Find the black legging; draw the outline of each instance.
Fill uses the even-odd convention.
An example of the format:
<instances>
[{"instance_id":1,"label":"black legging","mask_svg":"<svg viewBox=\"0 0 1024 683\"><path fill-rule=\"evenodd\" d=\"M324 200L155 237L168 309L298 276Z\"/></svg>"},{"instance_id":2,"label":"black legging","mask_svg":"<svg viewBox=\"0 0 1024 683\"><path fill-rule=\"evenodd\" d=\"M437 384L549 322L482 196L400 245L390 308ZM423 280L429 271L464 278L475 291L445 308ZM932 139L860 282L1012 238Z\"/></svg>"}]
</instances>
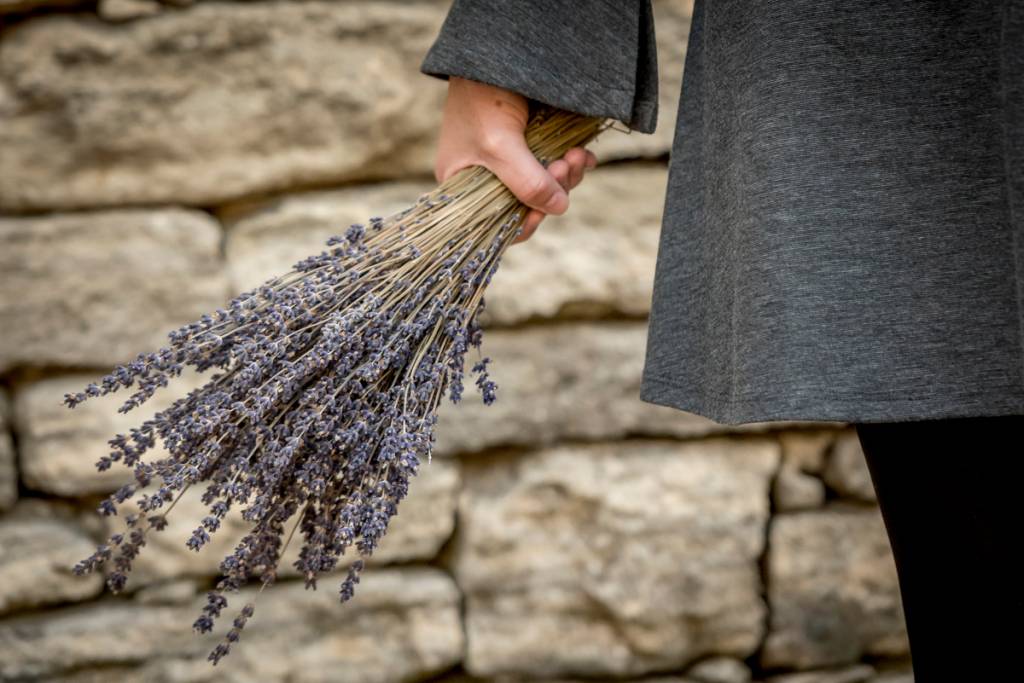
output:
<instances>
[{"instance_id":1,"label":"black legging","mask_svg":"<svg viewBox=\"0 0 1024 683\"><path fill-rule=\"evenodd\" d=\"M1024 569L1020 563L1024 501L1024 415L854 424L863 448L893 552L908 632L915 683L942 683L948 681L1023 681L1024 661Z\"/></svg>"}]
</instances>

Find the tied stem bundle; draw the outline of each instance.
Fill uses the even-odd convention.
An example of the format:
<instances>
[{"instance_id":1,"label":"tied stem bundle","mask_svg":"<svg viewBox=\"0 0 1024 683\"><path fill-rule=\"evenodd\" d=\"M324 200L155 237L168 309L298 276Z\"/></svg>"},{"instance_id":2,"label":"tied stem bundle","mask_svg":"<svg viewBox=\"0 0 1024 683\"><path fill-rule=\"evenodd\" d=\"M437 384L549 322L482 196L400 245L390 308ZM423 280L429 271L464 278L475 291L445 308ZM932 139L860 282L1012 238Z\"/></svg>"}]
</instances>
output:
<instances>
[{"instance_id":1,"label":"tied stem bundle","mask_svg":"<svg viewBox=\"0 0 1024 683\"><path fill-rule=\"evenodd\" d=\"M140 356L64 401L69 406L125 388L135 388L118 412L138 407L188 366L198 371L215 370L207 382L129 432L110 439L111 452L95 463L101 472L118 462L133 470L134 479L101 502L98 512L116 516L117 506L136 495L137 512L124 515L125 530L114 534L72 569L81 576L109 564L107 586L120 593L149 532L165 529L168 514L191 485L207 483L201 500L209 509L184 543L195 552L207 544L233 507L252 527L220 565L220 576L192 628L208 633L234 593L253 576L262 582L258 595L276 579L278 563L298 529L303 543L294 566L310 588L353 545L358 553L340 584L340 602L351 599L366 559L377 546L424 457L430 460L439 403L445 395L457 403L463 391L463 360L469 346L477 347L477 360L471 369L485 405L495 401L497 385L489 376L478 317L485 305L484 293L505 251L521 231L527 208L486 168L474 165L459 171L404 211L349 226L344 235L330 238L327 250L298 262L291 271L233 299L226 307L170 333L168 347ZM562 156L568 149L588 143L613 122L533 103L524 137L541 164ZM207 657L214 665L227 654L254 611L255 599L240 609L228 633ZM160 439L168 455L151 463L141 459Z\"/></svg>"}]
</instances>

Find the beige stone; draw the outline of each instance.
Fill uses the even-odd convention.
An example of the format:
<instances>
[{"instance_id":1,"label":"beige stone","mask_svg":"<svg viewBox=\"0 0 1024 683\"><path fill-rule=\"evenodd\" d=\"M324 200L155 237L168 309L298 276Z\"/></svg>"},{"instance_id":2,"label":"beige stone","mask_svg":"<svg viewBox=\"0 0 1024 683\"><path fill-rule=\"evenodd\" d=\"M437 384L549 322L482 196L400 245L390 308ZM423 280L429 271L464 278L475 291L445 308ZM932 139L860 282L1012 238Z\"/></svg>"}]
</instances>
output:
<instances>
[{"instance_id":1,"label":"beige stone","mask_svg":"<svg viewBox=\"0 0 1024 683\"><path fill-rule=\"evenodd\" d=\"M873 680L874 668L866 664L858 664L852 666L835 669L801 672L770 677L767 683L866 683Z\"/></svg>"},{"instance_id":2,"label":"beige stone","mask_svg":"<svg viewBox=\"0 0 1024 683\"><path fill-rule=\"evenodd\" d=\"M790 511L818 507L824 503L826 496L825 485L820 476L825 463L825 455L835 439L835 431L815 430L800 430L780 433L779 437L782 444L782 464L773 486L773 499L778 511Z\"/></svg>"},{"instance_id":3,"label":"beige stone","mask_svg":"<svg viewBox=\"0 0 1024 683\"><path fill-rule=\"evenodd\" d=\"M664 435L692 437L725 432L758 432L797 423L770 422L723 426L699 415L639 400L639 390L647 327L643 322L618 321L538 325L516 330L491 329L484 332L481 349L471 348L467 354L465 389L460 403L452 404L446 395L440 404L435 455L475 451L494 446L552 444L565 438L593 440L619 438L631 434ZM490 377L498 384L496 402L485 406L469 370L480 356L491 356Z\"/></svg>"},{"instance_id":4,"label":"beige stone","mask_svg":"<svg viewBox=\"0 0 1024 683\"><path fill-rule=\"evenodd\" d=\"M466 596L467 671L478 676L628 676L679 667L710 653L743 657L752 653L761 639L764 613L757 560L762 551L768 511L768 483L779 457L777 441L754 438L743 440L721 438L698 443L632 440L615 443L562 446L535 452L469 460L459 507L460 523L454 550L456 580Z\"/></svg>"},{"instance_id":5,"label":"beige stone","mask_svg":"<svg viewBox=\"0 0 1024 683\"><path fill-rule=\"evenodd\" d=\"M163 7L162 3L157 0L100 0L98 7L98 13L100 17L108 21L118 22L156 15L162 11Z\"/></svg>"},{"instance_id":6,"label":"beige stone","mask_svg":"<svg viewBox=\"0 0 1024 683\"><path fill-rule=\"evenodd\" d=\"M596 317L609 314L643 316L649 312L660 226L666 188L667 169L663 164L638 162L594 169L570 195L570 209L562 216L547 216L528 241L511 246L504 255L486 293L486 307L480 318L484 324L507 324L527 319L561 317Z\"/></svg>"},{"instance_id":7,"label":"beige stone","mask_svg":"<svg viewBox=\"0 0 1024 683\"><path fill-rule=\"evenodd\" d=\"M157 665L152 667L130 668L108 668L85 670L47 678L45 683L110 683L115 680L119 683L153 683L154 679L143 678L150 672L159 672L165 676L168 670L174 670L174 675L159 680L172 683L190 683L190 679L184 678L184 672L188 671L187 667L175 668ZM702 683L683 676L655 676L641 678L615 679L615 683ZM454 673L444 673L441 678L430 678L441 683L480 683L480 679L465 674L456 669ZM223 672L223 678L200 678L211 683L252 683L252 679ZM564 678L546 678L543 683L594 683L594 679ZM536 683L535 679L505 678L491 679L496 683ZM193 669L199 669L199 665L194 665Z\"/></svg>"},{"instance_id":8,"label":"beige stone","mask_svg":"<svg viewBox=\"0 0 1024 683\"><path fill-rule=\"evenodd\" d=\"M325 250L329 237L343 234L352 223L367 223L370 216L384 216L396 213L414 204L419 196L435 188L437 183L421 180L388 183L363 184L343 189L290 194L274 200L233 207L224 217L227 230L226 245L227 265L233 291L240 292L254 288L270 278L288 272L298 261Z\"/></svg>"},{"instance_id":9,"label":"beige stone","mask_svg":"<svg viewBox=\"0 0 1024 683\"><path fill-rule=\"evenodd\" d=\"M712 656L697 663L687 671L688 676L700 683L750 683L752 674L746 664L734 658L717 656Z\"/></svg>"},{"instance_id":10,"label":"beige stone","mask_svg":"<svg viewBox=\"0 0 1024 683\"><path fill-rule=\"evenodd\" d=\"M85 530L71 518L43 501L27 500L21 501L10 511L0 516L0 614L13 611L82 600L98 595L103 590L103 577L97 574L79 576L73 575L72 568L79 559L92 553L95 546Z\"/></svg>"},{"instance_id":11,"label":"beige stone","mask_svg":"<svg viewBox=\"0 0 1024 683\"><path fill-rule=\"evenodd\" d=\"M141 604L166 605L187 604L193 601L193 598L201 592L199 580L186 578L184 579L174 579L144 587L134 595L135 601Z\"/></svg>"},{"instance_id":12,"label":"beige stone","mask_svg":"<svg viewBox=\"0 0 1024 683\"><path fill-rule=\"evenodd\" d=\"M670 676L660 676L620 679L612 679L619 683L702 683L688 677L668 675ZM593 683L593 679L545 678L543 683ZM527 683L536 680L529 678L500 677L494 680L504 683ZM475 683L481 679L471 677L466 677L464 683ZM455 679L451 682L446 678L443 683L463 683L463 679Z\"/></svg>"},{"instance_id":13,"label":"beige stone","mask_svg":"<svg viewBox=\"0 0 1024 683\"><path fill-rule=\"evenodd\" d=\"M442 80L420 73L418 67L445 17L446 2L362 2L197 3L192 7L118 25L80 16L44 16L27 21L0 44L0 84L12 101L0 111L0 210L62 209L119 204L180 203L207 206L254 194L344 181L431 174L435 141L447 86Z\"/></svg>"},{"instance_id":14,"label":"beige stone","mask_svg":"<svg viewBox=\"0 0 1024 683\"><path fill-rule=\"evenodd\" d=\"M908 665L904 671L890 671L882 673L877 677L871 680L870 683L914 683L914 676Z\"/></svg>"},{"instance_id":15,"label":"beige stone","mask_svg":"<svg viewBox=\"0 0 1024 683\"><path fill-rule=\"evenodd\" d=\"M199 384L206 377L194 373L184 374L156 392L152 398L141 406L126 413L118 413L117 409L130 394L122 391L103 397L91 398L72 409L63 404L63 394L80 392L89 383L97 380L99 373L79 373L50 378L20 386L16 394L17 429L19 434L21 477L27 487L34 490L66 496L77 496L112 492L122 484L134 481L132 470L117 461L106 471L97 471L96 462L111 451L107 441L117 434L126 434ZM166 457L166 451L159 447L143 456L147 462Z\"/></svg>"},{"instance_id":16,"label":"beige stone","mask_svg":"<svg viewBox=\"0 0 1024 683\"><path fill-rule=\"evenodd\" d=\"M150 210L117 210L0 218L0 292L0 330L0 371L18 365L107 366L132 360L141 352L154 350L166 344L169 331L225 304L228 291L219 254L220 231L217 223L201 211L170 208ZM0 167L0 186L12 176ZM9 159L10 148L0 158Z\"/></svg>"},{"instance_id":17,"label":"beige stone","mask_svg":"<svg viewBox=\"0 0 1024 683\"><path fill-rule=\"evenodd\" d=\"M767 571L770 624L762 655L762 665L769 667L811 668L855 663L865 655L891 657L907 655L908 646L896 571L883 521L877 509L855 506L833 505L825 509L776 515L771 522Z\"/></svg>"},{"instance_id":18,"label":"beige stone","mask_svg":"<svg viewBox=\"0 0 1024 683\"><path fill-rule=\"evenodd\" d=\"M830 454L823 474L826 484L842 496L868 502L877 502L876 495L871 477L857 433L853 429L842 432Z\"/></svg>"},{"instance_id":19,"label":"beige stone","mask_svg":"<svg viewBox=\"0 0 1024 683\"><path fill-rule=\"evenodd\" d=\"M240 517L241 508L233 507L220 529L211 535L211 541L197 552L187 548L186 542L209 509L200 499L204 488L191 487L167 515L168 527L160 532L148 531L147 542L135 562L125 589L130 590L156 582L183 576L217 576L221 560L232 551L252 525ZM455 522L456 498L460 481L457 463L440 458L423 464L410 484L408 496L399 503L398 512L391 521L387 532L368 562L373 565L432 559L452 534ZM296 531L279 565L279 577L295 577L298 573L292 565L299 557L302 539L301 531ZM124 530L125 526L120 517L109 517L108 534ZM346 566L359 555L352 548L339 560L339 567ZM124 504L125 512L138 510L134 503L137 497ZM299 516L294 514L284 527L290 531Z\"/></svg>"},{"instance_id":20,"label":"beige stone","mask_svg":"<svg viewBox=\"0 0 1024 683\"><path fill-rule=\"evenodd\" d=\"M280 683L384 683L428 677L457 663L464 643L459 623L458 592L450 578L438 569L406 568L398 570L366 569L351 601L339 605L335 589L305 590L301 581L278 584L262 592L255 604L255 612L228 656L214 667L205 659L208 652L219 642L238 610L257 591L254 587L233 595L211 634L195 634L190 627L205 602L205 593L184 606L146 605L111 599L89 605L58 610L45 615L27 615L0 623L0 680L17 680L46 676L60 677L67 669L136 664L144 666L127 672L129 680L171 683Z\"/></svg>"}]
</instances>

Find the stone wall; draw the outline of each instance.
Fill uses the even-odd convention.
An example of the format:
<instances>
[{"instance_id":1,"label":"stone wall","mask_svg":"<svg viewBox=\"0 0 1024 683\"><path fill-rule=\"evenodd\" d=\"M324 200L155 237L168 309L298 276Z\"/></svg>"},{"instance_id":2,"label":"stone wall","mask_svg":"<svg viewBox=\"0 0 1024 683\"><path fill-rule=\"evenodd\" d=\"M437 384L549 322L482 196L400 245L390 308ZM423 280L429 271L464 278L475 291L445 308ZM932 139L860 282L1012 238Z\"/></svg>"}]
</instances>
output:
<instances>
[{"instance_id":1,"label":"stone wall","mask_svg":"<svg viewBox=\"0 0 1024 683\"><path fill-rule=\"evenodd\" d=\"M910 683L908 653L894 567L855 431L840 423L762 423L731 427L637 399L660 217L689 20L688 1L656 1L662 100L657 134L608 132L592 146L602 163L573 194L568 215L548 218L534 238L510 249L489 291L484 351L493 357L499 401L486 407L475 393L442 409L435 459L421 470L352 601L338 606L332 590L306 591L291 569L265 594L240 646L214 670L203 658L213 643L189 629L224 554L245 529L237 519L197 555L183 544L201 509L197 495L183 497L168 529L145 546L124 595L110 595L101 576L74 577L69 570L110 528L94 509L99 499L130 478L128 469L95 470L109 437L146 417L116 414L116 400L95 400L69 412L60 399L138 352L159 345L167 332L320 248L327 237L352 222L406 207L432 186L432 153L446 86L417 68L445 15L447 1L244 2L0 0L0 633L0 681L414 681L613 680L710 683ZM178 395L200 380L186 375L165 394Z\"/></svg>"}]
</instances>

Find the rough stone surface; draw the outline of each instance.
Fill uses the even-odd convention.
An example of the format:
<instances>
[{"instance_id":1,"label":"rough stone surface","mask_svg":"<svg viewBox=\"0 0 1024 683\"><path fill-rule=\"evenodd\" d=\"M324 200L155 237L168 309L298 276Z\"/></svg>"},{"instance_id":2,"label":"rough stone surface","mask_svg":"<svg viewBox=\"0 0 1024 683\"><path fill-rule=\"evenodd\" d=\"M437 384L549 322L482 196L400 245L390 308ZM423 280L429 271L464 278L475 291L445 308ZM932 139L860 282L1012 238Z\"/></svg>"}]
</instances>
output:
<instances>
[{"instance_id":1,"label":"rough stone surface","mask_svg":"<svg viewBox=\"0 0 1024 683\"><path fill-rule=\"evenodd\" d=\"M829 456L824 472L825 482L840 495L868 502L877 502L875 490L860 442L856 432L849 429L838 438Z\"/></svg>"},{"instance_id":2,"label":"rough stone surface","mask_svg":"<svg viewBox=\"0 0 1024 683\"><path fill-rule=\"evenodd\" d=\"M780 428L784 423L752 423L736 426L720 425L699 415L641 401L638 396L647 328L643 322L605 322L597 323L567 323L531 326L520 330L491 329L484 332L481 348L469 350L466 369L479 355L492 357L491 376L498 385L496 402L485 406L476 387L469 383L458 405L444 399L440 407L435 453L442 454L480 450L491 446L552 444L564 438L595 439L620 438L629 434L669 435L691 437L723 432L751 432Z\"/></svg>"},{"instance_id":3,"label":"rough stone surface","mask_svg":"<svg viewBox=\"0 0 1024 683\"><path fill-rule=\"evenodd\" d=\"M871 683L914 683L914 677L908 666L907 671L894 671L882 673L877 678L872 679Z\"/></svg>"},{"instance_id":4,"label":"rough stone surface","mask_svg":"<svg viewBox=\"0 0 1024 683\"><path fill-rule=\"evenodd\" d=\"M78 496L112 492L122 484L134 480L131 470L117 462L104 472L96 470L96 460L110 452L107 441L119 433L126 433L199 384L201 377L194 374L184 374L159 391L147 402L126 414L118 413L117 409L129 394L119 392L105 397L92 398L70 410L62 402L65 393L81 391L88 383L96 380L100 373L82 373L51 378L20 386L15 396L17 429L19 434L21 477L27 487L34 490L67 496ZM166 452L161 448L144 456L148 461L166 456Z\"/></svg>"},{"instance_id":5,"label":"rough stone surface","mask_svg":"<svg viewBox=\"0 0 1024 683\"><path fill-rule=\"evenodd\" d=\"M865 664L859 664L853 666L836 669L804 672L774 676L768 679L768 683L866 683L874 680L875 668Z\"/></svg>"},{"instance_id":6,"label":"rough stone surface","mask_svg":"<svg viewBox=\"0 0 1024 683\"><path fill-rule=\"evenodd\" d=\"M561 216L548 216L530 240L514 245L506 252L487 291L486 308L480 319L487 324L504 324L531 318L551 318L557 315L590 317L606 314L642 316L649 312L661 216L667 179L665 165L639 162L594 169L579 186L570 193L570 210Z\"/></svg>"},{"instance_id":7,"label":"rough stone surface","mask_svg":"<svg viewBox=\"0 0 1024 683\"><path fill-rule=\"evenodd\" d=\"M158 0L99 0L97 11L100 17L111 22L128 22L128 20L159 14L165 6Z\"/></svg>"},{"instance_id":8,"label":"rough stone surface","mask_svg":"<svg viewBox=\"0 0 1024 683\"><path fill-rule=\"evenodd\" d=\"M835 431L815 430L783 433L779 435L782 445L782 465L773 486L773 499L778 510L789 511L818 507L824 503L826 496L825 486L820 476L824 465L826 452L835 439Z\"/></svg>"},{"instance_id":9,"label":"rough stone surface","mask_svg":"<svg viewBox=\"0 0 1024 683\"><path fill-rule=\"evenodd\" d=\"M146 669L114 668L105 668L82 671L47 678L45 683L110 683L115 680L119 683L153 683L153 680L145 680L140 678ZM652 678L640 678L616 679L614 683L700 683L690 678L678 676L657 676ZM428 679L439 683L481 683L480 679L460 673L456 669L456 673L444 674L439 678ZM542 683L595 683L593 679L547 678ZM228 675L228 678L214 679L217 683L224 681L230 683L253 683L249 680ZM517 679L496 679L493 683L528 683ZM160 681L172 681L184 683L184 679L171 678Z\"/></svg>"},{"instance_id":10,"label":"rough stone surface","mask_svg":"<svg viewBox=\"0 0 1024 683\"><path fill-rule=\"evenodd\" d=\"M537 317L615 315L645 316L649 308L666 181L664 164L634 163L595 168L570 196L571 209L563 216L548 216L531 239L508 248L489 287L481 322L486 325L506 325ZM413 205L418 196L434 188L434 183L408 182L357 186L353 188L295 195L260 206L240 208L225 215L228 224L227 257L234 290L248 290L269 278L287 272L298 260L323 250L329 236L341 234L353 222L365 223L370 216L394 213Z\"/></svg>"},{"instance_id":11,"label":"rough stone surface","mask_svg":"<svg viewBox=\"0 0 1024 683\"><path fill-rule=\"evenodd\" d=\"M78 560L91 554L95 546L85 530L72 519L42 501L25 499L21 501L10 511L0 516L0 614L20 610L86 599L99 594L103 588L103 577L95 574L78 577L70 570Z\"/></svg>"},{"instance_id":12,"label":"rough stone surface","mask_svg":"<svg viewBox=\"0 0 1024 683\"><path fill-rule=\"evenodd\" d=\"M110 21L125 21L154 15L161 12L163 5L157 0L100 0L98 7L98 13L101 18Z\"/></svg>"},{"instance_id":13,"label":"rough stone surface","mask_svg":"<svg viewBox=\"0 0 1024 683\"><path fill-rule=\"evenodd\" d=\"M358 222L365 224L372 215L384 216L396 213L414 204L419 196L435 188L437 183L418 180L389 183L363 184L348 188L292 194L275 200L242 204L233 207L223 215L227 230L226 250L228 270L233 291L240 292L254 288L270 278L288 272L296 262L324 250L329 237L343 234L350 224Z\"/></svg>"},{"instance_id":14,"label":"rough stone surface","mask_svg":"<svg viewBox=\"0 0 1024 683\"><path fill-rule=\"evenodd\" d=\"M9 509L15 502L18 492L16 462L16 456L13 442L10 431L11 427L11 410L9 401L5 392L0 389L0 512Z\"/></svg>"},{"instance_id":15,"label":"rough stone surface","mask_svg":"<svg viewBox=\"0 0 1024 683\"><path fill-rule=\"evenodd\" d=\"M390 522L388 531L367 563L375 565L429 559L435 555L451 535L455 524L456 498L460 482L458 464L452 461L438 458L429 463L423 463L410 485L409 495L399 504L398 513ZM222 527L211 536L211 541L197 552L184 545L192 532L208 512L201 499L202 489L189 489L168 515L168 527L160 532L151 532L129 575L127 590L182 576L217 576L220 561L230 553L252 525L240 517L240 509L236 508L229 512ZM296 532L279 565L279 577L297 577L297 571L292 564L299 556L302 538L301 532ZM125 530L122 519L110 517L108 533ZM347 551L339 562L339 568L346 566L357 556ZM137 511L132 499L123 507L125 511ZM294 515L284 526L290 531L296 520Z\"/></svg>"},{"instance_id":16,"label":"rough stone surface","mask_svg":"<svg viewBox=\"0 0 1024 683\"><path fill-rule=\"evenodd\" d=\"M223 636L226 625L257 589L246 589L231 598L212 634L195 634L190 626L205 602L205 593L186 606L142 605L125 600L110 600L53 612L43 617L32 615L0 622L0 680L59 675L72 667L142 664L127 680L184 683L214 682L379 683L418 679L442 671L458 661L464 640L459 624L458 591L448 576L437 569L412 568L399 570L367 569L351 601L339 605L333 590L304 590L302 581L278 584L264 591L256 602L255 613L231 653L214 668L205 656Z\"/></svg>"},{"instance_id":17,"label":"rough stone surface","mask_svg":"<svg viewBox=\"0 0 1024 683\"><path fill-rule=\"evenodd\" d=\"M779 457L777 441L757 438L742 440L723 438L689 445L665 441L627 441L614 444L565 446L528 454L470 460L459 505L460 524L454 553L456 578L466 595L467 671L475 675L565 676L634 675L683 665L710 653L747 657L761 640L764 613L756 558L762 553L768 508L768 483Z\"/></svg>"},{"instance_id":18,"label":"rough stone surface","mask_svg":"<svg viewBox=\"0 0 1024 683\"><path fill-rule=\"evenodd\" d=\"M660 676L622 679L617 678L613 680L617 683L701 683L689 677L671 676ZM545 678L543 683L594 683L594 679L562 678L557 678L553 679ZM533 679L522 679L501 677L493 680L500 681L505 681L519 683L519 681L528 681ZM465 683L478 683L480 679L469 677L465 677ZM445 683L455 683L455 681L449 682L449 679L444 679ZM460 683L463 682L459 679L454 679Z\"/></svg>"},{"instance_id":19,"label":"rough stone surface","mask_svg":"<svg viewBox=\"0 0 1024 683\"><path fill-rule=\"evenodd\" d=\"M168 581L151 585L141 589L134 596L136 602L143 604L165 605L186 604L191 603L193 599L201 591L197 580L187 578Z\"/></svg>"},{"instance_id":20,"label":"rough stone surface","mask_svg":"<svg viewBox=\"0 0 1024 683\"><path fill-rule=\"evenodd\" d=\"M742 662L733 658L715 656L699 662L687 671L687 676L700 683L749 683L752 675L750 669Z\"/></svg>"},{"instance_id":21,"label":"rough stone surface","mask_svg":"<svg viewBox=\"0 0 1024 683\"><path fill-rule=\"evenodd\" d=\"M37 365L106 366L132 360L138 353L165 345L168 331L226 303L227 286L219 256L220 231L216 222L203 212L170 208L153 210L114 210L0 219L0 291L18 294L0 298L0 371L21 364ZM28 170L9 172L0 167L0 185ZM4 161L13 156L0 140Z\"/></svg>"},{"instance_id":22,"label":"rough stone surface","mask_svg":"<svg viewBox=\"0 0 1024 683\"><path fill-rule=\"evenodd\" d=\"M320 2L198 3L192 7L118 25L60 15L38 17L19 26L0 45L0 101L0 211L168 202L207 206L243 196L313 184L431 173L435 140L447 87L444 81L419 73L418 66L443 21L448 2Z\"/></svg>"},{"instance_id":23,"label":"rough stone surface","mask_svg":"<svg viewBox=\"0 0 1024 683\"><path fill-rule=\"evenodd\" d=\"M771 615L768 634L762 656L762 664L769 667L810 668L854 663L865 655L890 657L908 655L908 646L896 572L883 521L877 509L836 505L823 510L776 515L771 522L768 559L768 595Z\"/></svg>"}]
</instances>

